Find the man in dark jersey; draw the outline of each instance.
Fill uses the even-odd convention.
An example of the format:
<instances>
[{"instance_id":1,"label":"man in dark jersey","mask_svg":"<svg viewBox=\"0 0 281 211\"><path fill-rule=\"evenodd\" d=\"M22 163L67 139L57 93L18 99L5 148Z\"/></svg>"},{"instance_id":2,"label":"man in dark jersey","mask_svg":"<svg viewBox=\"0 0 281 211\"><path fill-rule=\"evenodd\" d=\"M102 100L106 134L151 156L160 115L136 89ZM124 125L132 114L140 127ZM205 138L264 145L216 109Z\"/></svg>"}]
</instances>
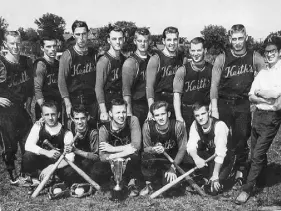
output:
<instances>
[{"instance_id":1,"label":"man in dark jersey","mask_svg":"<svg viewBox=\"0 0 281 211\"><path fill-rule=\"evenodd\" d=\"M112 27L109 31L107 40L110 45L110 49L98 60L97 67L97 72L96 85L95 89L100 111L100 120L105 122L109 118L108 114L107 107L113 99L122 98L122 66L124 62L125 58L121 52L122 47L124 42L124 34L121 28L116 27Z\"/></svg>"},{"instance_id":2,"label":"man in dark jersey","mask_svg":"<svg viewBox=\"0 0 281 211\"><path fill-rule=\"evenodd\" d=\"M190 130L189 139L187 143L187 152L192 158L195 164L200 170L203 175L203 177L208 180L209 188L205 190L210 194L215 195L223 190L223 185L228 178L232 169L234 160L230 150L228 152L227 145L231 137L229 130L225 123L211 116L211 112L209 110L209 104L204 102L195 102L192 108L194 112L195 122L194 120L192 124ZM210 161L206 166L205 160L214 154L216 154L214 161Z\"/></svg>"},{"instance_id":3,"label":"man in dark jersey","mask_svg":"<svg viewBox=\"0 0 281 211\"><path fill-rule=\"evenodd\" d=\"M186 151L187 135L185 126L183 122L174 120L170 118L171 113L168 109L168 103L163 101L158 101L151 104L150 111L153 115L154 120L148 120L144 123L143 128L143 136L144 152L142 158L142 171L144 175L146 182L146 187L139 194L143 196L149 194L153 191L153 186L152 182L154 182L161 173L162 181L163 185L164 185L176 179L177 177L175 166L168 161L166 157L162 154L165 150L174 160L175 164L179 165L183 159Z\"/></svg>"},{"instance_id":4,"label":"man in dark jersey","mask_svg":"<svg viewBox=\"0 0 281 211\"><path fill-rule=\"evenodd\" d=\"M113 174L110 170L110 165L109 160L114 160L118 158L128 158L132 159L128 161L126 169L124 175L125 180L130 180L128 186L130 196L138 196L138 190L136 184L136 179L139 179L141 177L140 164L140 160L139 151L141 147L141 131L138 119L134 116L127 116L127 106L126 102L122 99L115 99L111 101L111 105L109 108L110 121L105 122L99 129L99 140L100 144L99 148L100 156L100 160L103 162L98 169L96 166L95 172L104 172L107 170L111 172L107 175L109 176Z\"/></svg>"},{"instance_id":5,"label":"man in dark jersey","mask_svg":"<svg viewBox=\"0 0 281 211\"><path fill-rule=\"evenodd\" d=\"M212 65L204 60L205 54L207 50L205 44L205 40L200 37L196 37L190 41L191 45L189 50L192 60L181 67L176 72L173 84L174 94L174 107L176 118L177 120L183 122L184 120L188 131L194 119L192 106L196 101L206 100L206 103L210 103L209 97L211 82L212 69Z\"/></svg>"},{"instance_id":6,"label":"man in dark jersey","mask_svg":"<svg viewBox=\"0 0 281 211\"><path fill-rule=\"evenodd\" d=\"M40 107L44 101L53 100L57 101L58 107L61 112L61 96L58 87L58 81L59 61L55 59L57 50L57 41L55 37L49 36L43 36L40 41L41 49L44 53L43 57L37 59L34 63L34 86L36 102L35 109L35 114L37 121L41 116L41 111Z\"/></svg>"},{"instance_id":7,"label":"man in dark jersey","mask_svg":"<svg viewBox=\"0 0 281 211\"><path fill-rule=\"evenodd\" d=\"M20 55L20 51L21 39L19 31L7 31L4 36L4 46L8 49L8 53L4 57L0 56L0 131L0 145L3 150L2 157L10 176L10 183L16 185L21 185L25 183L24 177L20 176L16 179L15 171L15 163L18 146L18 141L21 147L21 153L24 154L24 140L32 124L32 122L29 113L31 113L31 102L33 95L32 64L32 60L25 56Z\"/></svg>"},{"instance_id":8,"label":"man in dark jersey","mask_svg":"<svg viewBox=\"0 0 281 211\"><path fill-rule=\"evenodd\" d=\"M98 108L97 106L95 92L96 70L96 51L92 48L87 48L88 32L89 30L87 25L85 22L76 20L72 25L73 37L75 38L76 44L65 51L62 56L60 60L58 83L59 89L61 96L64 100L66 111L67 117L70 118L70 115L72 106L81 104L85 106L91 117L90 124L95 126L95 122L97 115ZM65 124L67 121L64 121Z\"/></svg>"},{"instance_id":9,"label":"man in dark jersey","mask_svg":"<svg viewBox=\"0 0 281 211\"><path fill-rule=\"evenodd\" d=\"M148 29L144 28L138 28L135 33L134 42L137 48L137 49L124 63L122 69L122 79L123 99L127 102L128 106L127 111L129 115L133 115L138 117L141 127L146 119L147 112L148 114L148 109L146 97L145 82L145 73L148 61L150 57L148 54L148 50L150 38L150 33Z\"/></svg>"},{"instance_id":10,"label":"man in dark jersey","mask_svg":"<svg viewBox=\"0 0 281 211\"><path fill-rule=\"evenodd\" d=\"M240 24L232 26L229 32L229 40L232 48L221 54L216 58L212 72L212 80L210 93L211 103L211 111L213 116L222 120L225 122L232 132L232 141L230 144L230 150L233 150L236 156L236 180L235 187L241 186L246 175L246 162L248 157L249 149L247 141L250 136L251 128L251 120L250 103L248 97L252 82L253 82L255 73L264 67L264 60L259 53L249 50L246 47L247 36L245 27Z\"/></svg>"},{"instance_id":11,"label":"man in dark jersey","mask_svg":"<svg viewBox=\"0 0 281 211\"><path fill-rule=\"evenodd\" d=\"M146 75L146 92L148 103L148 108L152 105L154 101L164 100L169 104L172 115L174 115L173 108L172 103L173 105L173 81L176 71L179 67L183 65L183 56L179 55L178 51L179 33L177 28L173 27L167 27L163 32L163 36L162 40L164 45L164 51L156 51L154 55L150 59L147 66ZM152 119L152 114L148 111L148 119Z\"/></svg>"},{"instance_id":12,"label":"man in dark jersey","mask_svg":"<svg viewBox=\"0 0 281 211\"><path fill-rule=\"evenodd\" d=\"M41 124L35 123L32 128L27 138L25 146L26 151L23 157L22 169L23 173L28 174L33 177L37 177L41 180L53 169L53 165L60 156L67 146L71 144L73 140L73 134L62 126L62 124L58 122L58 118L60 114L57 108L57 104L53 101L44 101L41 106L42 111L43 123ZM72 182L73 178L69 177L66 170L67 162L63 160L58 167L57 173L60 178L68 183ZM74 160L74 155L71 151L65 155L67 159L73 162ZM45 140L49 140L47 141L57 149L50 149L46 143L45 145Z\"/></svg>"}]
</instances>

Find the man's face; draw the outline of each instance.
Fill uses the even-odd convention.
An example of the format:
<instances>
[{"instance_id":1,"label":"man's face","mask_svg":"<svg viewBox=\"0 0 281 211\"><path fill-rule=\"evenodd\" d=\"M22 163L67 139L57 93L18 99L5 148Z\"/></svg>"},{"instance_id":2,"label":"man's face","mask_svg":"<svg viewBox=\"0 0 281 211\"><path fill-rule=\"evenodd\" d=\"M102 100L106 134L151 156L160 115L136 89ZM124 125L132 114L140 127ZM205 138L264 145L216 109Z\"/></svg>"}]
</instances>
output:
<instances>
[{"instance_id":1,"label":"man's face","mask_svg":"<svg viewBox=\"0 0 281 211\"><path fill-rule=\"evenodd\" d=\"M267 45L265 49L265 56L269 64L275 64L279 59L279 55L280 55L277 49L277 46L272 44L268 45Z\"/></svg>"},{"instance_id":2,"label":"man's face","mask_svg":"<svg viewBox=\"0 0 281 211\"><path fill-rule=\"evenodd\" d=\"M111 110L110 112L109 110L109 114L112 119L116 124L120 125L124 125L127 117L127 109L126 105L113 105L112 109Z\"/></svg>"},{"instance_id":3,"label":"man's face","mask_svg":"<svg viewBox=\"0 0 281 211\"><path fill-rule=\"evenodd\" d=\"M246 47L247 35L245 33L241 32L233 32L233 33L229 39L230 42L234 51L240 51L245 49Z\"/></svg>"},{"instance_id":4,"label":"man's face","mask_svg":"<svg viewBox=\"0 0 281 211\"><path fill-rule=\"evenodd\" d=\"M21 42L21 38L18 36L7 35L6 40L4 42L5 47L7 48L12 55L16 55L15 56L20 54Z\"/></svg>"},{"instance_id":5,"label":"man's face","mask_svg":"<svg viewBox=\"0 0 281 211\"><path fill-rule=\"evenodd\" d=\"M49 127L53 127L57 125L58 121L59 113L58 113L56 108L54 107L49 107L43 106L42 111L42 117L44 118L45 124L49 126Z\"/></svg>"},{"instance_id":6,"label":"man's face","mask_svg":"<svg viewBox=\"0 0 281 211\"><path fill-rule=\"evenodd\" d=\"M141 35L137 34L137 36L134 41L135 45L137 46L137 50L141 52L147 52L149 45L149 35Z\"/></svg>"},{"instance_id":7,"label":"man's face","mask_svg":"<svg viewBox=\"0 0 281 211\"><path fill-rule=\"evenodd\" d=\"M50 58L55 58L57 50L57 44L56 40L46 40L44 41L44 45L45 46L41 47L41 49L44 53L44 56L46 56Z\"/></svg>"},{"instance_id":8,"label":"man's face","mask_svg":"<svg viewBox=\"0 0 281 211\"><path fill-rule=\"evenodd\" d=\"M204 60L205 50L202 43L198 43L198 44L191 43L190 49L189 51L192 59L195 63L202 62L200 61Z\"/></svg>"},{"instance_id":9,"label":"man's face","mask_svg":"<svg viewBox=\"0 0 281 211\"><path fill-rule=\"evenodd\" d=\"M108 42L110 44L111 48L112 48L116 51L120 51L122 49L124 42L124 37L122 32L111 31L109 35Z\"/></svg>"},{"instance_id":10,"label":"man's face","mask_svg":"<svg viewBox=\"0 0 281 211\"><path fill-rule=\"evenodd\" d=\"M75 39L77 45L81 48L87 47L86 46L88 38L88 32L86 28L87 27L77 27L74 32L73 35L73 36Z\"/></svg>"},{"instance_id":11,"label":"man's face","mask_svg":"<svg viewBox=\"0 0 281 211\"><path fill-rule=\"evenodd\" d=\"M73 115L73 122L74 120L76 130L79 131L84 132L87 127L88 116L86 114L82 113L78 113L74 112Z\"/></svg>"},{"instance_id":12,"label":"man's face","mask_svg":"<svg viewBox=\"0 0 281 211\"><path fill-rule=\"evenodd\" d=\"M178 34L176 33L169 33L165 35L167 36L166 37L164 40L164 38L162 39L163 43L164 44L166 49L170 52L175 52L178 48Z\"/></svg>"},{"instance_id":13,"label":"man's face","mask_svg":"<svg viewBox=\"0 0 281 211\"><path fill-rule=\"evenodd\" d=\"M156 122L158 124L161 126L165 125L168 121L170 114L170 112L167 112L165 107L160 107L160 108L153 111L153 115Z\"/></svg>"},{"instance_id":14,"label":"man's face","mask_svg":"<svg viewBox=\"0 0 281 211\"><path fill-rule=\"evenodd\" d=\"M202 126L206 125L208 123L209 119L210 112L207 110L205 106L203 106L199 109L194 111L194 116L197 122Z\"/></svg>"}]
</instances>

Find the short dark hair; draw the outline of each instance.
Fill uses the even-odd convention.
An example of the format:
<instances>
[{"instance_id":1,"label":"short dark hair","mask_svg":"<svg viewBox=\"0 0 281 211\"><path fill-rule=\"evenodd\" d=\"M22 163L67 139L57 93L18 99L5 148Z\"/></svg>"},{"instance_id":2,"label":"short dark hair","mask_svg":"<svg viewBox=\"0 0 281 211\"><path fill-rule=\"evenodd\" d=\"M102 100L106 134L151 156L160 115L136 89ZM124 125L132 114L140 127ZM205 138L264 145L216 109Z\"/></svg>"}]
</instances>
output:
<instances>
[{"instance_id":1,"label":"short dark hair","mask_svg":"<svg viewBox=\"0 0 281 211\"><path fill-rule=\"evenodd\" d=\"M271 45L271 44L276 46L278 51L281 49L281 37L276 36L274 35L270 35L272 36L268 36L265 40L263 44L263 47L266 48L266 46Z\"/></svg>"},{"instance_id":2,"label":"short dark hair","mask_svg":"<svg viewBox=\"0 0 281 211\"><path fill-rule=\"evenodd\" d=\"M56 108L56 111L59 112L58 107L58 106L57 102L52 100L47 100L49 101L44 101L41 106L41 112L43 109L43 107L54 108Z\"/></svg>"},{"instance_id":3,"label":"short dark hair","mask_svg":"<svg viewBox=\"0 0 281 211\"><path fill-rule=\"evenodd\" d=\"M111 101L109 105L108 110L110 110L114 107L112 106L125 105L127 108L127 103L124 99L120 98L118 98L111 100Z\"/></svg>"},{"instance_id":4,"label":"short dark hair","mask_svg":"<svg viewBox=\"0 0 281 211\"><path fill-rule=\"evenodd\" d=\"M204 49L205 47L206 49L206 43L204 38L200 37L197 37L193 38L190 42L190 43L197 44L202 43Z\"/></svg>"},{"instance_id":5,"label":"short dark hair","mask_svg":"<svg viewBox=\"0 0 281 211\"><path fill-rule=\"evenodd\" d=\"M205 107L208 112L209 110L209 104L206 102L202 100L203 101L198 101L193 104L192 107L193 112L198 110L203 107Z\"/></svg>"},{"instance_id":6,"label":"short dark hair","mask_svg":"<svg viewBox=\"0 0 281 211\"><path fill-rule=\"evenodd\" d=\"M176 36L179 36L179 33L178 28L170 26L170 27L165 28L163 32L162 37L164 39L166 39L166 35L170 33L174 33L178 35Z\"/></svg>"},{"instance_id":7,"label":"short dark hair","mask_svg":"<svg viewBox=\"0 0 281 211\"><path fill-rule=\"evenodd\" d=\"M124 36L124 32L122 28L118 26L114 25L112 26L110 26L108 30L108 37L110 37L110 33L113 31L118 32L122 32L123 36Z\"/></svg>"},{"instance_id":8,"label":"short dark hair","mask_svg":"<svg viewBox=\"0 0 281 211\"><path fill-rule=\"evenodd\" d=\"M84 105L80 104L78 105L76 105L72 107L71 112L71 116L74 117L74 113L82 113L87 116L89 115L89 113L85 107Z\"/></svg>"},{"instance_id":9,"label":"short dark hair","mask_svg":"<svg viewBox=\"0 0 281 211\"><path fill-rule=\"evenodd\" d=\"M228 33L230 37L231 36L232 36L233 33L237 32L241 32L245 34L246 34L246 29L244 25L242 24L236 24L232 26Z\"/></svg>"},{"instance_id":10,"label":"short dark hair","mask_svg":"<svg viewBox=\"0 0 281 211\"><path fill-rule=\"evenodd\" d=\"M141 35L146 36L146 35L150 36L151 35L150 31L146 28L137 28L134 34L134 39L138 38L137 37L137 35Z\"/></svg>"},{"instance_id":11,"label":"short dark hair","mask_svg":"<svg viewBox=\"0 0 281 211\"><path fill-rule=\"evenodd\" d=\"M57 38L56 40L55 36L51 35L43 35L40 39L40 46L43 47L44 47L45 43L44 41L48 41L55 40L57 44Z\"/></svg>"},{"instance_id":12,"label":"short dark hair","mask_svg":"<svg viewBox=\"0 0 281 211\"><path fill-rule=\"evenodd\" d=\"M150 107L150 112L153 116L154 115L153 111L163 107L165 107L166 112L170 111L169 110L169 104L165 101L157 101L153 103Z\"/></svg>"},{"instance_id":13,"label":"short dark hair","mask_svg":"<svg viewBox=\"0 0 281 211\"><path fill-rule=\"evenodd\" d=\"M4 40L7 41L7 36L9 35L15 37L20 37L21 39L21 35L20 32L16 30L17 31L6 31L4 34Z\"/></svg>"},{"instance_id":14,"label":"short dark hair","mask_svg":"<svg viewBox=\"0 0 281 211\"><path fill-rule=\"evenodd\" d=\"M75 20L73 24L72 25L72 31L74 34L75 29L79 27L85 27L88 33L89 30L88 26L85 21L83 21Z\"/></svg>"}]
</instances>

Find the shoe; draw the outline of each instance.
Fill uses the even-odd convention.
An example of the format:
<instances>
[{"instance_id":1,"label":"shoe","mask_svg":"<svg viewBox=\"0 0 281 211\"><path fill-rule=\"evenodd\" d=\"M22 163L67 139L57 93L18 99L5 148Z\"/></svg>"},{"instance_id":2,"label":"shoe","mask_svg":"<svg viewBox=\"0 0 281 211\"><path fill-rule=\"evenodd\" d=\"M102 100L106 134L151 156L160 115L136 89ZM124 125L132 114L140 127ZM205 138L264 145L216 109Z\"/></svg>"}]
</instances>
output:
<instances>
[{"instance_id":1,"label":"shoe","mask_svg":"<svg viewBox=\"0 0 281 211\"><path fill-rule=\"evenodd\" d=\"M145 187L140 191L139 195L141 196L145 196L151 194L153 191L153 187L152 189L151 183L147 183Z\"/></svg>"},{"instance_id":2,"label":"shoe","mask_svg":"<svg viewBox=\"0 0 281 211\"><path fill-rule=\"evenodd\" d=\"M129 195L127 196L131 197L135 197L139 195L139 191L136 185L133 184L128 186Z\"/></svg>"},{"instance_id":3,"label":"shoe","mask_svg":"<svg viewBox=\"0 0 281 211\"><path fill-rule=\"evenodd\" d=\"M235 179L235 182L232 188L233 190L237 190L241 189L242 186L244 182L242 181L244 181L242 177L239 177Z\"/></svg>"},{"instance_id":4,"label":"shoe","mask_svg":"<svg viewBox=\"0 0 281 211\"><path fill-rule=\"evenodd\" d=\"M235 204L240 205L245 204L248 200L250 198L250 194L244 191L240 192L240 193L236 198L234 202Z\"/></svg>"},{"instance_id":5,"label":"shoe","mask_svg":"<svg viewBox=\"0 0 281 211\"><path fill-rule=\"evenodd\" d=\"M22 177L24 176L19 176L14 180L10 180L10 184L15 186L24 187L29 187L33 184L30 176Z\"/></svg>"}]
</instances>

